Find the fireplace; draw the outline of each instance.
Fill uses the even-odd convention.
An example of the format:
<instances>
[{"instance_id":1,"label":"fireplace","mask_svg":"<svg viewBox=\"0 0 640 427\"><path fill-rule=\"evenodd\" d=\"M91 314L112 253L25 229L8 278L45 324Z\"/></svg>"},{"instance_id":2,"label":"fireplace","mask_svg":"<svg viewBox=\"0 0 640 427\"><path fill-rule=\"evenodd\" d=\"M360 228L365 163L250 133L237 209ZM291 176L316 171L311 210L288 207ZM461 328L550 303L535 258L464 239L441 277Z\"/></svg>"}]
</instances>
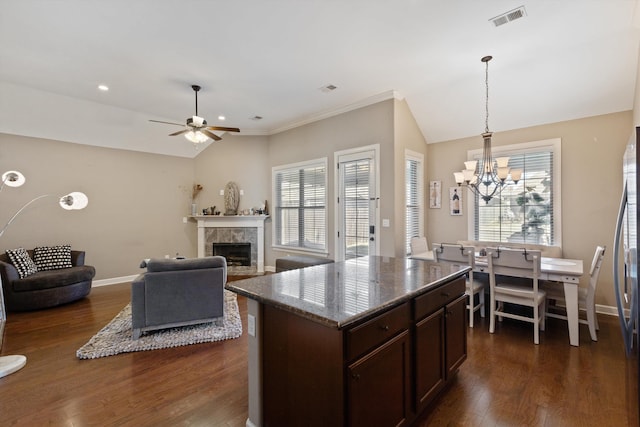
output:
<instances>
[{"instance_id":1,"label":"fireplace","mask_svg":"<svg viewBox=\"0 0 640 427\"><path fill-rule=\"evenodd\" d=\"M213 255L217 255L225 257L228 266L251 266L251 243L213 243Z\"/></svg>"},{"instance_id":2,"label":"fireplace","mask_svg":"<svg viewBox=\"0 0 640 427\"><path fill-rule=\"evenodd\" d=\"M265 215L228 216L219 215L204 215L193 217L197 221L198 233L198 257L213 256L213 243L251 243L250 265L244 266L232 266L228 268L228 274L249 275L264 274L264 221L270 217Z\"/></svg>"}]
</instances>

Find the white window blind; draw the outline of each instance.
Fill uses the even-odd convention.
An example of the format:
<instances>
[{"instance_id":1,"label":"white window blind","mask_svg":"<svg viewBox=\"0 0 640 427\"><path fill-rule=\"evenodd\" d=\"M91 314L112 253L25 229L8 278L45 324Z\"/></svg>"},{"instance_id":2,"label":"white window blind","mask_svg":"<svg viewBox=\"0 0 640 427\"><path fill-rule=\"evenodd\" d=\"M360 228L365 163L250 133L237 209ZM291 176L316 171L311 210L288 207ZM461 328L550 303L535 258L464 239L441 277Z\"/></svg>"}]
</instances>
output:
<instances>
[{"instance_id":1,"label":"white window blind","mask_svg":"<svg viewBox=\"0 0 640 427\"><path fill-rule=\"evenodd\" d=\"M369 159L362 159L356 161L343 163L340 167L343 168L343 174L344 194L342 202L344 206L344 218L346 226L344 238L346 247L345 255L345 259L349 259L357 257L365 256L369 254L369 247L370 203L370 167L371 163Z\"/></svg>"},{"instance_id":2,"label":"white window blind","mask_svg":"<svg viewBox=\"0 0 640 427\"><path fill-rule=\"evenodd\" d=\"M554 157L560 155L559 148L554 145L545 145L537 147L530 147L525 144L526 148L519 150L513 148L506 152L497 151L501 154L509 155L509 167L523 170L521 181L516 184L511 183L505 186L499 196L492 199L487 204L476 196L474 206L474 240L549 245L560 245L557 226L560 222L559 215L559 206L555 206L559 198L559 185L555 181L559 179L559 160Z\"/></svg>"},{"instance_id":3,"label":"white window blind","mask_svg":"<svg viewBox=\"0 0 640 427\"><path fill-rule=\"evenodd\" d=\"M326 159L322 159L295 165L282 166L273 169L274 208L272 213L274 222L274 246L287 248L322 252L326 252L326 199L327 163Z\"/></svg>"},{"instance_id":4,"label":"white window blind","mask_svg":"<svg viewBox=\"0 0 640 427\"><path fill-rule=\"evenodd\" d=\"M418 237L423 235L423 209L424 209L422 184L423 178L423 161L421 155L407 153L405 156L405 250L406 254L410 254L410 242L412 237Z\"/></svg>"}]
</instances>

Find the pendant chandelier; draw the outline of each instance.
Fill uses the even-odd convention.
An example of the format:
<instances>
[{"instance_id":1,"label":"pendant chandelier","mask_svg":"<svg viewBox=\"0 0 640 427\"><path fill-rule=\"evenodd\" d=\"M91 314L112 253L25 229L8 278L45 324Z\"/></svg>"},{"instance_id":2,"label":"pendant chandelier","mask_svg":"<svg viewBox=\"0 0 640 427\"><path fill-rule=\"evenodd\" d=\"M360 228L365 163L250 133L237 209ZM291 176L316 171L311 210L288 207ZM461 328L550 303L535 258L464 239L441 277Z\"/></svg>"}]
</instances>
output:
<instances>
[{"instance_id":1,"label":"pendant chandelier","mask_svg":"<svg viewBox=\"0 0 640 427\"><path fill-rule=\"evenodd\" d=\"M483 148L482 162L478 166L478 161L472 160L464 162L466 168L459 172L454 172L455 181L459 186L463 186L468 188L487 203L494 197L498 196L501 192L504 185L510 183L507 180L510 174L513 183L517 183L520 180L522 171L518 169L510 169L508 165L509 157L500 157L493 159L491 151L491 142L492 134L489 130L488 122L489 114L488 101L489 97L488 74L488 64L493 56L485 56L480 60L486 65L485 72L485 86L486 90L485 107L485 131L482 135L484 141Z\"/></svg>"}]
</instances>

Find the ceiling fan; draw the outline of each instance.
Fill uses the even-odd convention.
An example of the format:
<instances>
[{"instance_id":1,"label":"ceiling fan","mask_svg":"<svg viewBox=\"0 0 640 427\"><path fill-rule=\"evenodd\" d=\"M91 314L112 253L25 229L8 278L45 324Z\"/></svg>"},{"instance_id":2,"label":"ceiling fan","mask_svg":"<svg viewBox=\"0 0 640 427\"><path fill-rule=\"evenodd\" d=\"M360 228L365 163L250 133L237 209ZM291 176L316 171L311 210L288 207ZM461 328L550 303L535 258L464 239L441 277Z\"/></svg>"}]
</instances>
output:
<instances>
[{"instance_id":1,"label":"ceiling fan","mask_svg":"<svg viewBox=\"0 0 640 427\"><path fill-rule=\"evenodd\" d=\"M194 143L202 143L210 138L216 141L220 141L222 138L210 131L240 132L239 128L216 126L208 126L207 121L203 118L198 116L198 92L202 88L198 85L193 85L191 86L195 93L195 115L186 119L186 124L182 124L155 120L150 120L148 121L159 123L181 126L185 127L184 129L170 134L168 136L175 136L184 134L186 139Z\"/></svg>"}]
</instances>

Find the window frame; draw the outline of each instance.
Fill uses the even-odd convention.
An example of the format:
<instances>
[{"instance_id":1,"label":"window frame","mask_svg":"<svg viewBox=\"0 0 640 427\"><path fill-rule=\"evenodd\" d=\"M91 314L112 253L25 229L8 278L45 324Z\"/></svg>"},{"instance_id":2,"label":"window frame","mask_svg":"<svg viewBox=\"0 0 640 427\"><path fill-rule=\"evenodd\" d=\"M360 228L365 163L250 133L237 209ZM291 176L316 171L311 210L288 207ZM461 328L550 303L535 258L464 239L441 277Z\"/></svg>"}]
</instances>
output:
<instances>
[{"instance_id":1,"label":"window frame","mask_svg":"<svg viewBox=\"0 0 640 427\"><path fill-rule=\"evenodd\" d=\"M552 168L553 174L552 178L553 228L552 240L549 246L557 246L562 247L562 238L561 179L562 175L561 168L561 138L553 138L551 139L541 140L521 143L499 146L492 146L492 154L493 158L500 156L511 156L533 152L537 152L544 148L546 148L553 153ZM467 227L468 233L468 240L476 240L475 217L476 210L477 196L469 190L468 193L467 214L468 222ZM476 149L467 151L467 160L476 160L482 157L482 149Z\"/></svg>"},{"instance_id":2,"label":"window frame","mask_svg":"<svg viewBox=\"0 0 640 427\"><path fill-rule=\"evenodd\" d=\"M405 249L406 255L410 255L411 251L410 245L411 237L417 237L424 236L425 197L424 194L424 154L406 149L405 148L404 165L404 221ZM414 160L417 164L416 179L416 194L418 213L418 236L409 236L410 232L409 227L409 217L407 214L409 208L408 191L408 182L407 178L408 170L407 163Z\"/></svg>"},{"instance_id":3,"label":"window frame","mask_svg":"<svg viewBox=\"0 0 640 427\"><path fill-rule=\"evenodd\" d=\"M300 162L282 165L272 167L272 194L273 206L270 214L272 218L272 232L273 240L271 245L272 249L281 251L328 255L328 193L328 160L326 156L322 158L314 159ZM292 173L299 172L304 169L315 168L318 167L324 168L323 187L324 185L324 198L322 207L314 207L314 209L322 209L324 213L325 223L323 232L324 236L324 247L316 249L299 245L295 246L291 245L285 245L278 242L279 237L278 228L279 220L277 216L280 207L278 198L277 175L288 172ZM304 200L299 200L302 204L297 207L298 210L310 209L304 206Z\"/></svg>"}]
</instances>

